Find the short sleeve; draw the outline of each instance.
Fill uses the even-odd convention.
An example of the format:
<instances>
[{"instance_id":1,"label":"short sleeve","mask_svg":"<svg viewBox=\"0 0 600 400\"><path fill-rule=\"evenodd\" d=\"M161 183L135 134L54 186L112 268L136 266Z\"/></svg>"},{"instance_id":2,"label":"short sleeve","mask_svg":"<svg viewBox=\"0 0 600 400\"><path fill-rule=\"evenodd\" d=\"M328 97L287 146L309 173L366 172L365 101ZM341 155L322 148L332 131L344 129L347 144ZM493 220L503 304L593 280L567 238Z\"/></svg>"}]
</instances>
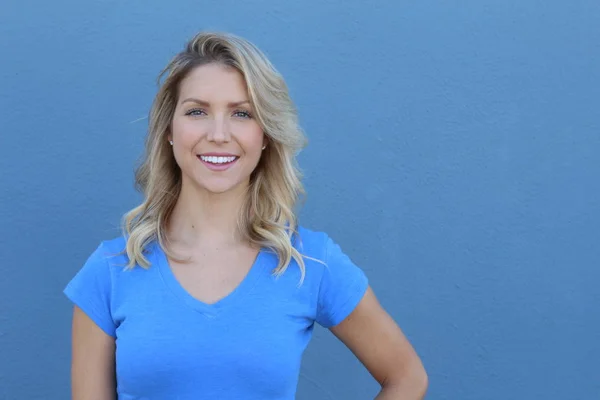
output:
<instances>
[{"instance_id":1,"label":"short sleeve","mask_svg":"<svg viewBox=\"0 0 600 400\"><path fill-rule=\"evenodd\" d=\"M111 298L111 279L109 266L107 258L110 255L101 243L100 245L89 257L83 266L67 285L63 293L99 326L104 332L115 338L115 331L116 327L111 314L110 300Z\"/></svg>"},{"instance_id":2,"label":"short sleeve","mask_svg":"<svg viewBox=\"0 0 600 400\"><path fill-rule=\"evenodd\" d=\"M320 285L317 314L317 322L325 328L333 327L343 321L355 308L363 297L368 287L368 279L362 270L351 261L351 260L334 241L327 237L326 242L326 263Z\"/></svg>"}]
</instances>

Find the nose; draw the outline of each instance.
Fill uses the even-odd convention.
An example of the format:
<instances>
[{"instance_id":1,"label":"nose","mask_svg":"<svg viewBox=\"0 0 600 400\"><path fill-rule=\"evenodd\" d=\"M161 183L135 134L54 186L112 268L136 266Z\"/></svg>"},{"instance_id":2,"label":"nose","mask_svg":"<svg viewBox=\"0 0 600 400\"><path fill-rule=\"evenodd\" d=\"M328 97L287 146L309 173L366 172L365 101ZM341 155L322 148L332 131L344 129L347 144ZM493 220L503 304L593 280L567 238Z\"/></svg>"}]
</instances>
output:
<instances>
[{"instance_id":1,"label":"nose","mask_svg":"<svg viewBox=\"0 0 600 400\"><path fill-rule=\"evenodd\" d=\"M230 142L231 136L229 129L229 125L226 118L220 117L215 117L209 129L208 135L208 140L214 142L218 144Z\"/></svg>"}]
</instances>

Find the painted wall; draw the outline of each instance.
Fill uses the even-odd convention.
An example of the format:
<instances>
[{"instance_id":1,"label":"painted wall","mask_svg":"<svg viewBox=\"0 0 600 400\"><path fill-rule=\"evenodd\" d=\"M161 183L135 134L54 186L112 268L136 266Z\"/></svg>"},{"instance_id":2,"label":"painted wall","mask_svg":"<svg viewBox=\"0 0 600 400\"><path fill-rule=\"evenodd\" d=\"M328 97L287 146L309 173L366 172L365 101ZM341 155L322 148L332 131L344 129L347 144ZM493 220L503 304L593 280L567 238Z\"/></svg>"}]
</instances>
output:
<instances>
[{"instance_id":1,"label":"painted wall","mask_svg":"<svg viewBox=\"0 0 600 400\"><path fill-rule=\"evenodd\" d=\"M0 5L0 313L0 399L56 400L69 398L70 305L60 291L100 240L116 235L120 215L140 200L132 188L132 167L140 152L156 74L198 29L228 30L247 37L262 47L286 77L311 144L300 156L309 196L301 214L303 225L328 231L367 273L380 300L406 332L422 357L430 375L429 399L600 399L599 359L600 201L600 4L597 0L547 1L522 0L400 1L172 1L3 1ZM319 329L306 354L299 386L298 399L367 399L375 396L378 386L350 353L326 331Z\"/></svg>"}]
</instances>

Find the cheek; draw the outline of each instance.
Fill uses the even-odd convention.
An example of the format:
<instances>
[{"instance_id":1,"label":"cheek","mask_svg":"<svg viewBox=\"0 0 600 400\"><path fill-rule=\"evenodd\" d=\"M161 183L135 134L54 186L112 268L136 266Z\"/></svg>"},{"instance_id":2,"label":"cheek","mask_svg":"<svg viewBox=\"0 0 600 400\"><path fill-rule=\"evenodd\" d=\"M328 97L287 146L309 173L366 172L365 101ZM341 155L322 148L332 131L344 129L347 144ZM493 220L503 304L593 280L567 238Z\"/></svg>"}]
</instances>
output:
<instances>
[{"instance_id":1,"label":"cheek","mask_svg":"<svg viewBox=\"0 0 600 400\"><path fill-rule=\"evenodd\" d=\"M262 130L259 126L256 126L251 129L247 129L243 134L238 136L238 139L240 143L246 151L248 153L256 154L261 152L264 140L264 134Z\"/></svg>"},{"instance_id":2,"label":"cheek","mask_svg":"<svg viewBox=\"0 0 600 400\"><path fill-rule=\"evenodd\" d=\"M183 119L174 119L171 125L172 138L174 142L173 153L175 160L179 167L184 171L190 171L195 165L196 160L192 158L190 152L198 142L200 138L198 127L194 125L194 121L191 121Z\"/></svg>"},{"instance_id":3,"label":"cheek","mask_svg":"<svg viewBox=\"0 0 600 400\"><path fill-rule=\"evenodd\" d=\"M194 143L198 140L199 136L199 132L202 132L201 127L202 126L198 126L198 122L184 119L174 119L172 123L172 130L173 136L175 141L179 142L179 144L186 147Z\"/></svg>"}]
</instances>

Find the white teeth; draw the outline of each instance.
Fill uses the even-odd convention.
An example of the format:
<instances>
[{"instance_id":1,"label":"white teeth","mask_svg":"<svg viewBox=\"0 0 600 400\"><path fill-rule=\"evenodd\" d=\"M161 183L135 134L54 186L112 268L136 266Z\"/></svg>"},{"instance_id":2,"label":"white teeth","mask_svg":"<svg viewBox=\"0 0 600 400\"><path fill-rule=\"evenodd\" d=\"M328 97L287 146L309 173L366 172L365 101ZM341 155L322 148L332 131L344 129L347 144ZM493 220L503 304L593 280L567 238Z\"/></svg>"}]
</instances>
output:
<instances>
[{"instance_id":1,"label":"white teeth","mask_svg":"<svg viewBox=\"0 0 600 400\"><path fill-rule=\"evenodd\" d=\"M207 156L200 156L201 159L206 162L217 164L229 163L234 161L237 157L233 156L229 157L225 157Z\"/></svg>"}]
</instances>

